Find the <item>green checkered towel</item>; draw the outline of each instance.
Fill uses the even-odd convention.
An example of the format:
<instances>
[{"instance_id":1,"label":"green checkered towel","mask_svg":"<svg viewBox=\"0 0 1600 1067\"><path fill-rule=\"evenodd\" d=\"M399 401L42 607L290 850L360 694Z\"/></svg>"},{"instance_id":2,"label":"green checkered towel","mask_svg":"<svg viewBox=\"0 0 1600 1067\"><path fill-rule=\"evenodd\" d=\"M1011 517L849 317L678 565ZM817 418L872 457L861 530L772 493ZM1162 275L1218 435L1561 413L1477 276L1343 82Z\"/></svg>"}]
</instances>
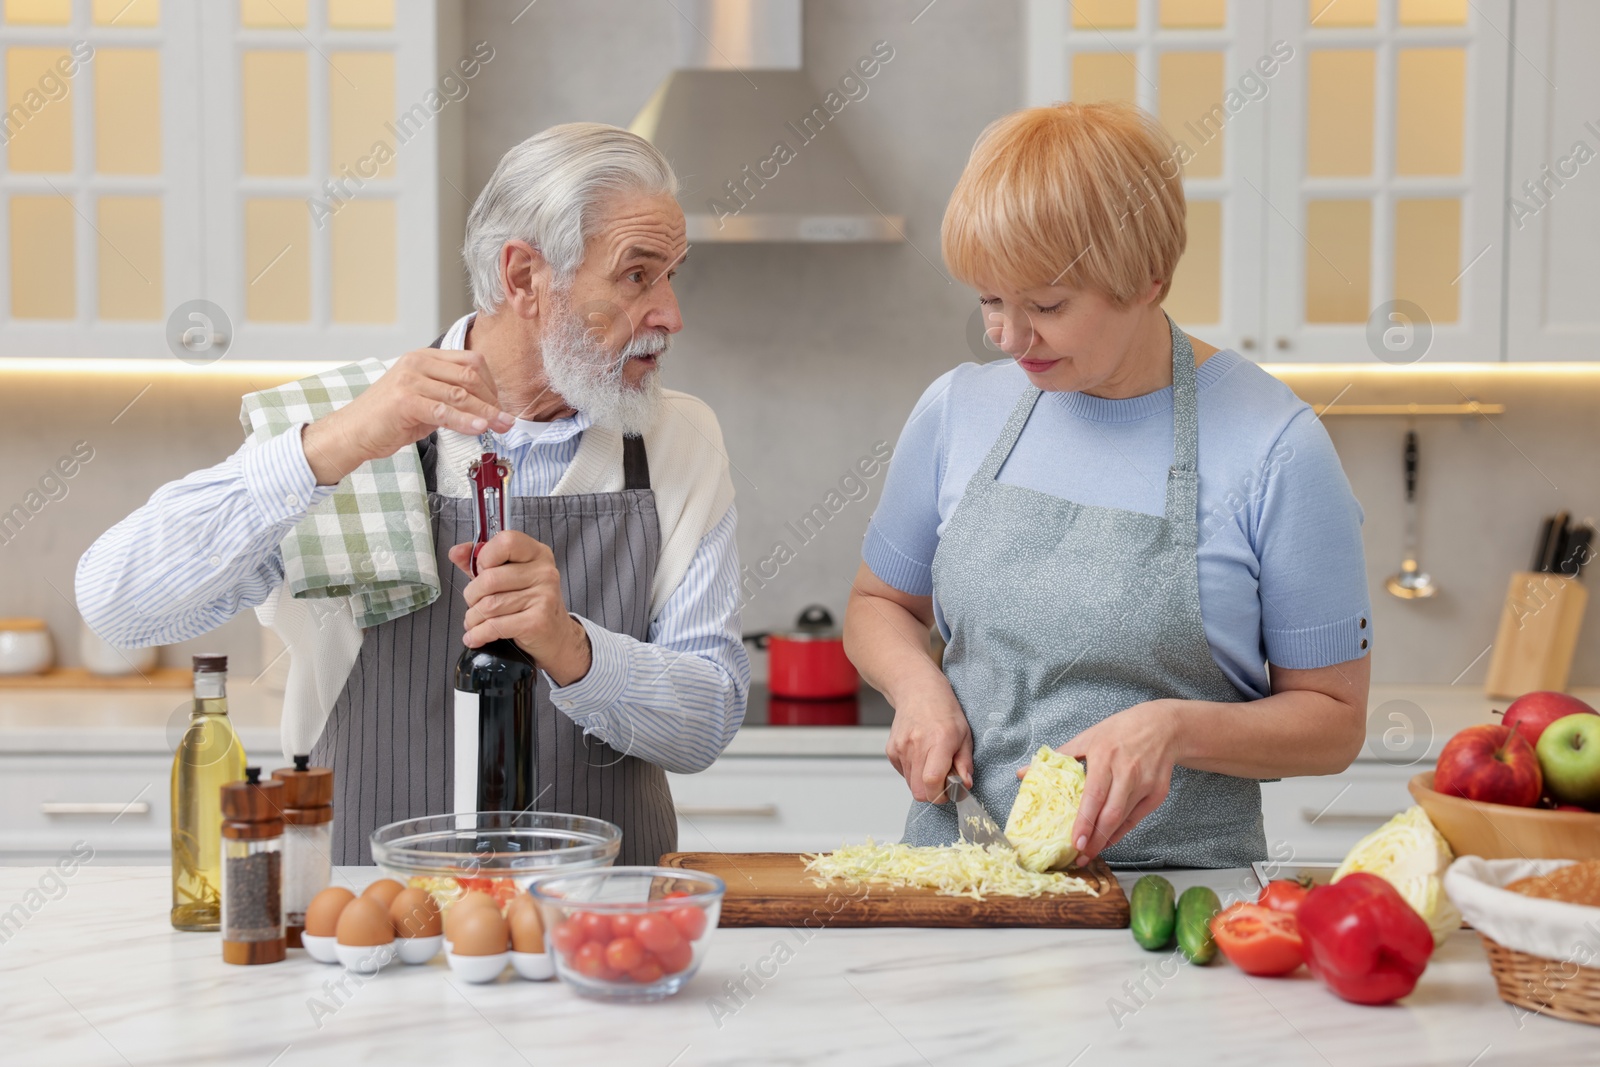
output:
<instances>
[{"instance_id":1,"label":"green checkered towel","mask_svg":"<svg viewBox=\"0 0 1600 1067\"><path fill-rule=\"evenodd\" d=\"M435 601L441 590L430 526L426 486L417 448L405 447L391 457L365 462L344 478L330 497L313 507L282 541L286 587L294 598L349 598L356 623L365 628L404 616ZM243 397L240 418L247 435L261 443L300 423L314 421L343 406L376 381L393 362L367 359Z\"/></svg>"}]
</instances>

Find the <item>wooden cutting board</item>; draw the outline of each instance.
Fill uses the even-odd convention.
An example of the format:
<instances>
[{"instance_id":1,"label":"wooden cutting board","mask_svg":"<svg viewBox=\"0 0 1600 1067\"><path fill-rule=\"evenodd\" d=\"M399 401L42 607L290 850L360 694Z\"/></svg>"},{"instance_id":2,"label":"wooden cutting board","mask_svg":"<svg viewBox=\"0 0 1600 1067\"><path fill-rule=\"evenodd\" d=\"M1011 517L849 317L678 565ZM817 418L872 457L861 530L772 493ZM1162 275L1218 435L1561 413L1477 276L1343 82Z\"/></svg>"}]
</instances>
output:
<instances>
[{"instance_id":1,"label":"wooden cutting board","mask_svg":"<svg viewBox=\"0 0 1600 1067\"><path fill-rule=\"evenodd\" d=\"M1129 904L1116 878L1100 859L1074 873L1093 884L1100 895L1050 895L1033 898L990 896L984 900L939 895L936 891L838 882L819 888L804 869L804 858L798 853L734 853L678 852L662 856L662 866L699 870L722 877L727 886L719 924L727 927L828 926L1126 928L1129 924Z\"/></svg>"}]
</instances>

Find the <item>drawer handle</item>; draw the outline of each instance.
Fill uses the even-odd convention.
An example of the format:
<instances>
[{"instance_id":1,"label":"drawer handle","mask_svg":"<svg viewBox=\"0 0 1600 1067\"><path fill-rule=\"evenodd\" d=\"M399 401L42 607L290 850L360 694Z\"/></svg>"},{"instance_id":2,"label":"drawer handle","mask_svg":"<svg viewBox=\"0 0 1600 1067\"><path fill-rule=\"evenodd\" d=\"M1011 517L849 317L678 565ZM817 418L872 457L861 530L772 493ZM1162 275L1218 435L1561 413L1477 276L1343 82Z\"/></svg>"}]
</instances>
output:
<instances>
[{"instance_id":1,"label":"drawer handle","mask_svg":"<svg viewBox=\"0 0 1600 1067\"><path fill-rule=\"evenodd\" d=\"M1377 813L1366 813L1352 812L1346 813L1322 812L1306 807L1301 809L1300 814L1304 822L1315 825L1323 822L1338 823L1378 824L1386 821L1392 817L1393 812Z\"/></svg>"},{"instance_id":2,"label":"drawer handle","mask_svg":"<svg viewBox=\"0 0 1600 1067\"><path fill-rule=\"evenodd\" d=\"M130 803L114 802L47 802L41 802L40 809L44 815L97 815L148 814L151 809L148 801L135 801Z\"/></svg>"},{"instance_id":3,"label":"drawer handle","mask_svg":"<svg viewBox=\"0 0 1600 1067\"><path fill-rule=\"evenodd\" d=\"M778 814L778 807L773 804L751 806L677 806L676 811L679 816L691 818L706 817L775 818Z\"/></svg>"}]
</instances>

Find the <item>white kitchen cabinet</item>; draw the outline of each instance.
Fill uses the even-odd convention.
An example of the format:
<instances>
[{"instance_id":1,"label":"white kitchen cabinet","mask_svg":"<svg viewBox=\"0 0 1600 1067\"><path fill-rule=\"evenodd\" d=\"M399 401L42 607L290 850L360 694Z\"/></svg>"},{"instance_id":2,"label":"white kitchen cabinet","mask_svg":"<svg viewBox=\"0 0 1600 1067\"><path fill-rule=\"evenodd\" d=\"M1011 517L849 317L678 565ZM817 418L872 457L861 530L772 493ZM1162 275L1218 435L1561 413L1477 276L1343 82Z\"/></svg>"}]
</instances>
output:
<instances>
[{"instance_id":1,"label":"white kitchen cabinet","mask_svg":"<svg viewBox=\"0 0 1600 1067\"><path fill-rule=\"evenodd\" d=\"M1275 857L1282 855L1296 861L1339 861L1360 838L1414 803L1405 785L1419 767L1394 767L1378 762L1359 761L1340 775L1292 778L1262 785L1262 803L1269 854ZM1287 854L1280 848L1287 844Z\"/></svg>"},{"instance_id":2,"label":"white kitchen cabinet","mask_svg":"<svg viewBox=\"0 0 1600 1067\"><path fill-rule=\"evenodd\" d=\"M692 775L668 775L679 818L679 849L683 851L827 851L847 842L860 843L869 835L881 842L900 840L911 798L904 781L881 755L874 758L802 758L726 757L705 771Z\"/></svg>"},{"instance_id":3,"label":"white kitchen cabinet","mask_svg":"<svg viewBox=\"0 0 1600 1067\"><path fill-rule=\"evenodd\" d=\"M1177 322L1202 337L1261 361L1387 363L1500 360L1506 254L1502 232L1512 0L1374 0L1370 2L1203 0L1178 4L1147 0L1030 0L1027 9L1027 104L1124 98L1155 114L1180 145L1190 236L1166 306ZM1574 293L1594 275L1590 264L1571 283ZM1564 95L1573 110L1594 96ZM1568 41L1574 56L1593 34Z\"/></svg>"},{"instance_id":4,"label":"white kitchen cabinet","mask_svg":"<svg viewBox=\"0 0 1600 1067\"><path fill-rule=\"evenodd\" d=\"M1511 360L1594 360L1600 357L1600 303L1596 303L1596 249L1600 234L1600 89L1600 68L1591 52L1600 38L1600 5L1590 0L1518 0L1515 8L1517 52L1511 68L1511 140L1508 165L1506 232L1509 250L1509 283L1507 291L1507 358Z\"/></svg>"},{"instance_id":5,"label":"white kitchen cabinet","mask_svg":"<svg viewBox=\"0 0 1600 1067\"><path fill-rule=\"evenodd\" d=\"M170 756L164 754L22 755L0 754L0 865L53 863L82 841L94 850L95 862L167 864L170 853Z\"/></svg>"}]
</instances>

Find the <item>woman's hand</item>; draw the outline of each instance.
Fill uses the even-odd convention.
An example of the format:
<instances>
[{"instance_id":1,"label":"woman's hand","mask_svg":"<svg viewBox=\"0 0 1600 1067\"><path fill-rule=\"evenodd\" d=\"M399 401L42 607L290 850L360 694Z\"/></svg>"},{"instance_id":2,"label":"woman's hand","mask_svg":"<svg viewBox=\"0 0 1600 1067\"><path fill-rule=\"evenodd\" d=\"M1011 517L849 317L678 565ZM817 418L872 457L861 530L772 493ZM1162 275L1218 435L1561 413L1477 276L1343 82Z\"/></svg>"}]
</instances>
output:
<instances>
[{"instance_id":1,"label":"woman's hand","mask_svg":"<svg viewBox=\"0 0 1600 1067\"><path fill-rule=\"evenodd\" d=\"M896 707L886 754L897 773L904 777L915 800L939 803L945 801L946 779L952 770L970 787L972 779L972 738L966 716L947 681L939 674L935 680L903 697Z\"/></svg>"},{"instance_id":2,"label":"woman's hand","mask_svg":"<svg viewBox=\"0 0 1600 1067\"><path fill-rule=\"evenodd\" d=\"M1076 863L1082 865L1117 842L1164 801L1168 793L1177 752L1177 701L1157 700L1134 705L1085 730L1056 750L1066 755L1086 760L1087 782L1071 837L1079 853Z\"/></svg>"}]
</instances>

